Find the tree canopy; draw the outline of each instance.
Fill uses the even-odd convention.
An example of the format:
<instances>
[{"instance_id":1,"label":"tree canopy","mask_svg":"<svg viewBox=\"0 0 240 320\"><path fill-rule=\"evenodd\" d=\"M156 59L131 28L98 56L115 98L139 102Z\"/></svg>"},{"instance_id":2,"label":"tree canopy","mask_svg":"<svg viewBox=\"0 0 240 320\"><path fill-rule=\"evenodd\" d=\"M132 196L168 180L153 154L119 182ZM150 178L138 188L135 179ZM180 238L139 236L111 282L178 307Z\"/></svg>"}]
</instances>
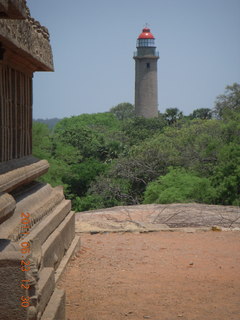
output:
<instances>
[{"instance_id":1,"label":"tree canopy","mask_svg":"<svg viewBox=\"0 0 240 320\"><path fill-rule=\"evenodd\" d=\"M33 154L38 157L47 159L50 164L50 171L40 179L53 185L63 184L66 197L73 201L73 208L79 211L121 205L148 203L199 202L228 205L240 205L240 84L235 84L227 86L224 94L217 97L214 109L202 108L195 109L189 116L185 116L178 108L169 108L156 118L150 119L135 117L132 104L122 102L108 112L95 114L84 114L60 120L52 131L43 123L33 122Z\"/></svg>"},{"instance_id":2,"label":"tree canopy","mask_svg":"<svg viewBox=\"0 0 240 320\"><path fill-rule=\"evenodd\" d=\"M225 93L218 96L215 103L215 104L214 112L218 119L223 119L228 116L235 115L235 112L240 112L240 84L236 83L232 84L234 85L228 85L226 88Z\"/></svg>"}]
</instances>

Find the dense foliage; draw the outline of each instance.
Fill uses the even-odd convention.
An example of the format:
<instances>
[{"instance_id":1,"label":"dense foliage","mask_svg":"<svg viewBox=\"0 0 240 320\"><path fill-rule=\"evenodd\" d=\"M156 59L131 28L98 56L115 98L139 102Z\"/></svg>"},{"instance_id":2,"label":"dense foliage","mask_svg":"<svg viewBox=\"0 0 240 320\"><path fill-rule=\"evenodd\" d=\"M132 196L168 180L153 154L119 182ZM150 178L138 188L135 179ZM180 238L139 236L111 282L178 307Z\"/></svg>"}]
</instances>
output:
<instances>
[{"instance_id":1,"label":"dense foliage","mask_svg":"<svg viewBox=\"0 0 240 320\"><path fill-rule=\"evenodd\" d=\"M33 152L36 157L48 159L51 166L49 171L41 180L54 186L60 184L64 186L66 197L73 200L74 209L79 211L121 205L148 203L199 202L213 204L240 205L240 84L235 84L227 87L225 93L217 97L214 109L203 108L194 110L189 116L184 116L182 112L176 108L169 108L157 118L151 119L138 118L134 116L134 107L128 103L122 103L105 113L89 114L65 118L58 122L52 131L43 123L34 122L33 129Z\"/></svg>"}]
</instances>

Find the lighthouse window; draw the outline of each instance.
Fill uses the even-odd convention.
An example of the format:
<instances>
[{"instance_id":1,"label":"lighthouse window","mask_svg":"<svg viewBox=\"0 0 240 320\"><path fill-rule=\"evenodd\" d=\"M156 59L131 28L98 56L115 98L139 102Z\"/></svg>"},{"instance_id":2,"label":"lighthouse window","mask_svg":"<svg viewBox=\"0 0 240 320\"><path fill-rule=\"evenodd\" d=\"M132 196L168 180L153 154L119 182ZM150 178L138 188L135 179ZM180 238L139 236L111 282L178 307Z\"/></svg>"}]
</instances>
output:
<instances>
[{"instance_id":1,"label":"lighthouse window","mask_svg":"<svg viewBox=\"0 0 240 320\"><path fill-rule=\"evenodd\" d=\"M138 39L137 42L137 47L153 47L155 46L154 41L154 39Z\"/></svg>"},{"instance_id":2,"label":"lighthouse window","mask_svg":"<svg viewBox=\"0 0 240 320\"><path fill-rule=\"evenodd\" d=\"M148 63L146 65L148 70L149 68L150 70L150 63Z\"/></svg>"}]
</instances>

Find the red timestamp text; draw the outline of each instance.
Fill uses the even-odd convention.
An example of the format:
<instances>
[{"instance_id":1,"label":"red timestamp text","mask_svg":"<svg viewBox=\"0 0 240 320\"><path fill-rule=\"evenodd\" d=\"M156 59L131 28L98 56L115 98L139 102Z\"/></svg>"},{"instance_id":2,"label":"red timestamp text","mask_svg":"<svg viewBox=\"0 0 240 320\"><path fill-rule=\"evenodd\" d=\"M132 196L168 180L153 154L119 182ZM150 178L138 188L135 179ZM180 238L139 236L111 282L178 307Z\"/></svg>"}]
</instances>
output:
<instances>
[{"instance_id":1,"label":"red timestamp text","mask_svg":"<svg viewBox=\"0 0 240 320\"><path fill-rule=\"evenodd\" d=\"M29 241L22 241L20 244L22 256L21 265L20 267L22 272L26 272L30 271L31 267L30 266L31 262L30 261L25 259L24 255L26 255L30 254L31 250L30 243ZM23 213L25 212L21 213L21 223L22 235L26 235L29 234L28 230L30 229L31 225L31 218L30 213ZM30 297L28 296L21 296L21 306L25 308L29 307L30 305ZM22 280L21 281L21 288L24 290L29 290L30 286L30 280L26 279Z\"/></svg>"}]
</instances>

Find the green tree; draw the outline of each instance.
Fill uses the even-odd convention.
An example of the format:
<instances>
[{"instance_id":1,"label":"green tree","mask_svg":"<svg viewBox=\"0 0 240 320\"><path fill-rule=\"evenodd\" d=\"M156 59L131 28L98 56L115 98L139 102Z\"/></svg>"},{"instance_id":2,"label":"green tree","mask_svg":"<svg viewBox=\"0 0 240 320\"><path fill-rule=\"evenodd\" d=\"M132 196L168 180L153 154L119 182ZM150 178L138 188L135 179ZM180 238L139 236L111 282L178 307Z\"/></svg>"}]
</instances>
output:
<instances>
[{"instance_id":1,"label":"green tree","mask_svg":"<svg viewBox=\"0 0 240 320\"><path fill-rule=\"evenodd\" d=\"M101 198L102 207L111 207L115 206L132 204L133 199L132 199L130 191L130 186L129 182L125 179L114 177L109 177L105 175L101 175L96 182L92 183L88 191L87 196L91 195L100 201Z\"/></svg>"},{"instance_id":2,"label":"green tree","mask_svg":"<svg viewBox=\"0 0 240 320\"><path fill-rule=\"evenodd\" d=\"M102 173L107 169L107 164L103 163L96 159L92 158L93 159L88 159L82 162L77 164L71 165L70 170L67 176L63 176L63 182L70 186L69 188L69 192L74 195L77 196L84 196L88 190L90 184L94 182L95 184L95 178Z\"/></svg>"},{"instance_id":3,"label":"green tree","mask_svg":"<svg viewBox=\"0 0 240 320\"><path fill-rule=\"evenodd\" d=\"M70 168L67 164L60 160L52 158L48 158L50 159L47 159L50 165L48 172L39 178L39 181L51 184L54 187L59 185L63 185L65 193L68 194L69 192L69 186L68 184L64 182L64 177L68 176L70 172Z\"/></svg>"},{"instance_id":4,"label":"green tree","mask_svg":"<svg viewBox=\"0 0 240 320\"><path fill-rule=\"evenodd\" d=\"M121 103L116 106L111 108L110 111L110 112L114 114L118 120L122 121L128 119L134 118L135 116L134 106L132 104L128 103Z\"/></svg>"},{"instance_id":5,"label":"green tree","mask_svg":"<svg viewBox=\"0 0 240 320\"><path fill-rule=\"evenodd\" d=\"M161 201L197 201L201 202L239 205L240 167L240 121L239 96L239 84L227 87L226 95L218 96L215 111L219 119L210 119L211 109L195 109L189 117L183 117L182 112L175 108L166 109L165 114L159 114L159 118L147 119L133 116L131 112L134 106L124 103L112 108L110 112L94 114L88 114L62 119L56 126L54 132L50 132L46 125L33 123L33 153L36 157L49 160L50 166L49 172L39 179L54 185L64 185L66 196L73 200L73 206L75 210L86 210L119 205L136 204L151 200L156 191L157 195L161 194ZM208 190L209 198L204 191Z\"/></svg>"},{"instance_id":6,"label":"green tree","mask_svg":"<svg viewBox=\"0 0 240 320\"><path fill-rule=\"evenodd\" d=\"M98 195L87 195L83 197L80 197L76 196L73 200L73 206L75 210L80 212L85 211L92 210L105 207L104 202L102 197Z\"/></svg>"},{"instance_id":7,"label":"green tree","mask_svg":"<svg viewBox=\"0 0 240 320\"><path fill-rule=\"evenodd\" d=\"M227 145L224 145L218 155L218 163L214 170L214 172L211 177L212 183L215 187L217 192L217 201L219 204L230 205L240 205L240 144L231 143Z\"/></svg>"},{"instance_id":8,"label":"green tree","mask_svg":"<svg viewBox=\"0 0 240 320\"><path fill-rule=\"evenodd\" d=\"M217 159L216 155L221 146L222 140L222 132L221 123L216 120L195 120L185 124L181 127L166 127L163 132L157 133L150 139L145 140L139 145L132 148L130 152L131 154L131 161L136 158L136 161L141 162L140 167L144 167L144 172L148 173L147 167L151 168L151 171L155 171L158 176L166 172L166 168L169 166L182 166L198 172L202 176L211 174L212 170L212 166L216 163Z\"/></svg>"},{"instance_id":9,"label":"green tree","mask_svg":"<svg viewBox=\"0 0 240 320\"><path fill-rule=\"evenodd\" d=\"M62 185L64 186L65 191L67 191L69 186L64 182L64 176L67 176L69 174L70 170L69 164L76 162L77 152L73 147L66 145L58 144L57 149L53 142L53 138L47 125L42 123L33 122L33 155L41 159L45 159L49 161L50 167L47 173L40 177L38 181L49 183L53 186Z\"/></svg>"},{"instance_id":10,"label":"green tree","mask_svg":"<svg viewBox=\"0 0 240 320\"><path fill-rule=\"evenodd\" d=\"M208 108L198 108L200 109L196 109L189 115L190 119L201 119L203 120L212 119L212 110Z\"/></svg>"},{"instance_id":11,"label":"green tree","mask_svg":"<svg viewBox=\"0 0 240 320\"><path fill-rule=\"evenodd\" d=\"M162 130L167 124L165 120L163 119L162 115L158 115L160 116L156 118L151 118L149 119L141 117L137 117L128 121L126 121L123 125L123 132L126 137L126 143L131 146L134 145L141 143L146 139L151 138L154 134L162 132Z\"/></svg>"},{"instance_id":12,"label":"green tree","mask_svg":"<svg viewBox=\"0 0 240 320\"><path fill-rule=\"evenodd\" d=\"M211 186L210 182L207 178L203 178L199 177L193 173L189 172L182 168L169 168L169 172L164 176L159 177L157 180L150 183L149 184L144 194L144 203L173 203L175 202L180 203L195 202L212 203L216 195L215 189Z\"/></svg>"},{"instance_id":13,"label":"green tree","mask_svg":"<svg viewBox=\"0 0 240 320\"><path fill-rule=\"evenodd\" d=\"M216 120L196 120L183 124L182 127L174 127L176 126L165 127L163 132L158 132L148 139L146 139L137 145L131 147L128 154L120 157L114 161L110 169L107 174L110 179L119 178L129 182L129 193L136 203L141 203L143 198L143 193L150 181L154 181L157 177L166 175L168 166L182 167L187 170L196 172L200 176L208 178L212 175L217 162L217 155L221 147L222 141L222 132L221 123Z\"/></svg>"},{"instance_id":14,"label":"green tree","mask_svg":"<svg viewBox=\"0 0 240 320\"><path fill-rule=\"evenodd\" d=\"M57 124L55 130L55 136L56 140L61 142L66 145L70 145L78 150L82 158L82 159L95 158L104 161L110 158L115 158L120 151L121 153L122 143L122 138L119 132L120 124L113 114L109 113L101 113L89 115L85 114L64 119Z\"/></svg>"},{"instance_id":15,"label":"green tree","mask_svg":"<svg viewBox=\"0 0 240 320\"><path fill-rule=\"evenodd\" d=\"M79 163L82 159L82 157L80 151L75 147L69 144L65 144L61 142L57 141L57 139L55 138L53 138L52 147L52 157L59 160L63 161L66 164L70 166Z\"/></svg>"},{"instance_id":16,"label":"green tree","mask_svg":"<svg viewBox=\"0 0 240 320\"><path fill-rule=\"evenodd\" d=\"M32 141L33 155L41 159L47 159L51 157L51 152L52 146L50 134L50 131L47 125L42 123L36 122L34 120L32 130L32 137L33 135Z\"/></svg>"},{"instance_id":17,"label":"green tree","mask_svg":"<svg viewBox=\"0 0 240 320\"><path fill-rule=\"evenodd\" d=\"M240 84L236 83L232 85L226 86L226 89L224 94L218 96L215 103L214 113L217 118L221 119L228 118L233 116L234 117L235 112L240 112Z\"/></svg>"},{"instance_id":18,"label":"green tree","mask_svg":"<svg viewBox=\"0 0 240 320\"><path fill-rule=\"evenodd\" d=\"M183 118L183 114L182 111L181 111L177 108L167 108L165 111L165 113L163 115L168 124L171 125L177 122L177 120L179 120Z\"/></svg>"}]
</instances>

